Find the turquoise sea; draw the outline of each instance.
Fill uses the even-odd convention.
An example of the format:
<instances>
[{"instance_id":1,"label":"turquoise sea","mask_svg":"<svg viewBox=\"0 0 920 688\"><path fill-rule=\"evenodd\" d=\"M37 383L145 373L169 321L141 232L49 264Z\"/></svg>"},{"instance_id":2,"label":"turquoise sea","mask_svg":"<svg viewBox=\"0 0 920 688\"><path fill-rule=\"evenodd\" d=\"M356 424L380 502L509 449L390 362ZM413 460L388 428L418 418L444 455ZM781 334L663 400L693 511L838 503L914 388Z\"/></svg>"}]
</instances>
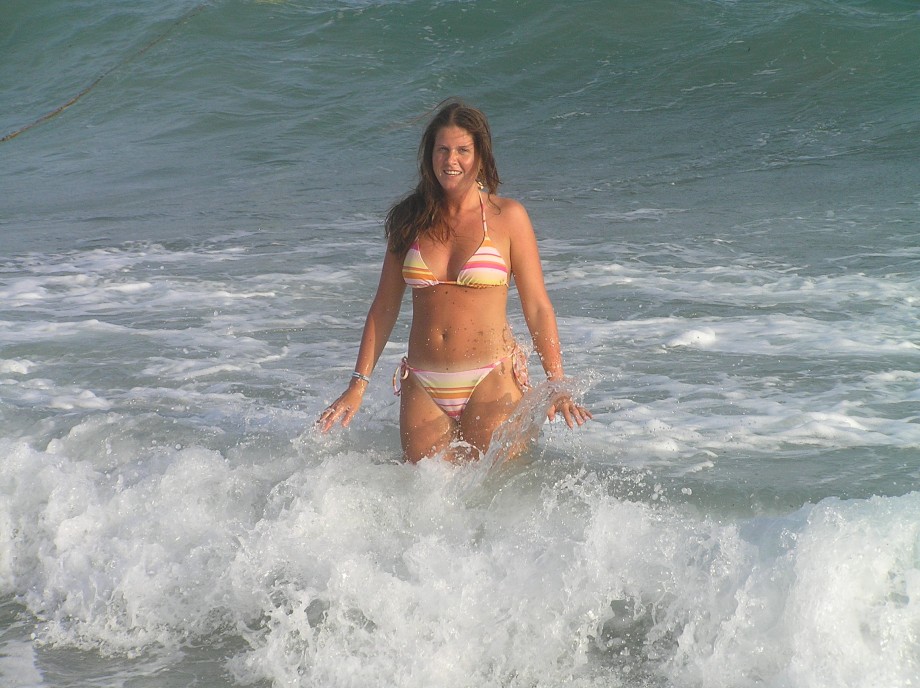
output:
<instances>
[{"instance_id":1,"label":"turquoise sea","mask_svg":"<svg viewBox=\"0 0 920 688\"><path fill-rule=\"evenodd\" d=\"M413 687L487 688L903 688L920 684L920 4L913 0L209 0L2 0L0 15L0 685L12 688ZM362 413L350 429L321 437L311 423L346 384L383 255L382 220L388 206L414 184L416 147L426 112L450 95L482 107L492 121L503 194L522 200L534 220L570 376L596 420L575 433L550 423L522 461L402 464L390 374L405 351L409 304L375 373ZM538 421L544 387L525 399L511 432ZM512 320L519 337L527 333L512 289Z\"/></svg>"}]
</instances>

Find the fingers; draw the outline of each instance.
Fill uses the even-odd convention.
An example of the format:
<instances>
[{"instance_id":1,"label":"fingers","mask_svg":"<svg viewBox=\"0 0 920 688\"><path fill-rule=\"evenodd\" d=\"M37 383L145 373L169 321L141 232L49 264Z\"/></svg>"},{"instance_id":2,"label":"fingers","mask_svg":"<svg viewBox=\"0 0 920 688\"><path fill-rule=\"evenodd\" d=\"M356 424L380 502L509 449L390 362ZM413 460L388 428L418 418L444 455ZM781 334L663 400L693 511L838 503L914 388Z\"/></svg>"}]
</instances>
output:
<instances>
[{"instance_id":1,"label":"fingers","mask_svg":"<svg viewBox=\"0 0 920 688\"><path fill-rule=\"evenodd\" d=\"M348 427L357 410L344 402L338 400L324 410L315 423L323 433L327 432L339 421L343 427Z\"/></svg>"},{"instance_id":2,"label":"fingers","mask_svg":"<svg viewBox=\"0 0 920 688\"><path fill-rule=\"evenodd\" d=\"M581 426L594 417L586 408L577 404L569 398L564 398L555 402L549 409L547 413L547 418L551 421L555 420L557 414L561 413L566 424L570 429L576 426Z\"/></svg>"},{"instance_id":3,"label":"fingers","mask_svg":"<svg viewBox=\"0 0 920 688\"><path fill-rule=\"evenodd\" d=\"M315 426L321 431L325 433L331 428L334 423L335 416L335 412L332 406L325 409L315 423Z\"/></svg>"},{"instance_id":4,"label":"fingers","mask_svg":"<svg viewBox=\"0 0 920 688\"><path fill-rule=\"evenodd\" d=\"M573 416L578 426L582 426L589 420L593 418L592 414L584 407L578 405L574 405Z\"/></svg>"}]
</instances>

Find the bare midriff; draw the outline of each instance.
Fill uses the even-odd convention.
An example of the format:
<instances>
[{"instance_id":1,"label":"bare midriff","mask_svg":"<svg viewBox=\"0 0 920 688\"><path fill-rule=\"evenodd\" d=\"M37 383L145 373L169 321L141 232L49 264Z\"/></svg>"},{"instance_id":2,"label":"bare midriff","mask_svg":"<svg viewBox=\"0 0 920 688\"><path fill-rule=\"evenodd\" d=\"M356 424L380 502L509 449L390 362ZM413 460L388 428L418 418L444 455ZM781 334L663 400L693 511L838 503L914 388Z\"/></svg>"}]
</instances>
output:
<instances>
[{"instance_id":1,"label":"bare midriff","mask_svg":"<svg viewBox=\"0 0 920 688\"><path fill-rule=\"evenodd\" d=\"M507 286L480 288L473 288L455 285L438 285L413 291L413 316L408 348L408 361L412 366L433 371L456 371L473 369L493 363L512 352L514 341L506 315L508 291Z\"/></svg>"}]
</instances>

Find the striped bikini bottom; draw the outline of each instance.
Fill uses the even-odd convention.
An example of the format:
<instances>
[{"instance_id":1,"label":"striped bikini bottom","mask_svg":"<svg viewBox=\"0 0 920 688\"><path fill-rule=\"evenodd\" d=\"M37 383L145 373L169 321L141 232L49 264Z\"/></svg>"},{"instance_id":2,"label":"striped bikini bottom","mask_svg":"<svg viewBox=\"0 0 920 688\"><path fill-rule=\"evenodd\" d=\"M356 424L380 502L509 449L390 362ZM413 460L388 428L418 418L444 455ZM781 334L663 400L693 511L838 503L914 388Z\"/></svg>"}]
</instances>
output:
<instances>
[{"instance_id":1,"label":"striped bikini bottom","mask_svg":"<svg viewBox=\"0 0 920 688\"><path fill-rule=\"evenodd\" d=\"M526 356L519 346L515 345L511 353L488 365L464 371L441 372L421 369L411 366L404 357L394 373L393 380L394 395L400 396L401 391L401 381L406 379L411 371L433 400L447 415L455 420L459 419L476 388L489 373L504 362L511 360L513 376L520 387L526 391L529 387Z\"/></svg>"}]
</instances>

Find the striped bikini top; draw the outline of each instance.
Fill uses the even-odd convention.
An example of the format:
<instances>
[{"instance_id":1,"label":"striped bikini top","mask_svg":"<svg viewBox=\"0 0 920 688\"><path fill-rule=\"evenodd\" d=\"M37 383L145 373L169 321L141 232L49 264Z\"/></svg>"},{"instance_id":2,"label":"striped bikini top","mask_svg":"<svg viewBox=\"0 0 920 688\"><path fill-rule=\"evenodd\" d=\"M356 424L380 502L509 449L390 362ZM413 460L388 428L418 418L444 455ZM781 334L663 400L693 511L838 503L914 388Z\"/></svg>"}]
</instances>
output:
<instances>
[{"instance_id":1,"label":"striped bikini top","mask_svg":"<svg viewBox=\"0 0 920 688\"><path fill-rule=\"evenodd\" d=\"M424 288L443 284L477 288L483 288L509 285L508 268L502 256L489 237L484 205L480 194L480 203L484 236L480 245L459 271L456 280L438 280L426 264L420 252L418 239L412 244L405 257L402 268L402 276L407 285L412 288Z\"/></svg>"}]
</instances>

